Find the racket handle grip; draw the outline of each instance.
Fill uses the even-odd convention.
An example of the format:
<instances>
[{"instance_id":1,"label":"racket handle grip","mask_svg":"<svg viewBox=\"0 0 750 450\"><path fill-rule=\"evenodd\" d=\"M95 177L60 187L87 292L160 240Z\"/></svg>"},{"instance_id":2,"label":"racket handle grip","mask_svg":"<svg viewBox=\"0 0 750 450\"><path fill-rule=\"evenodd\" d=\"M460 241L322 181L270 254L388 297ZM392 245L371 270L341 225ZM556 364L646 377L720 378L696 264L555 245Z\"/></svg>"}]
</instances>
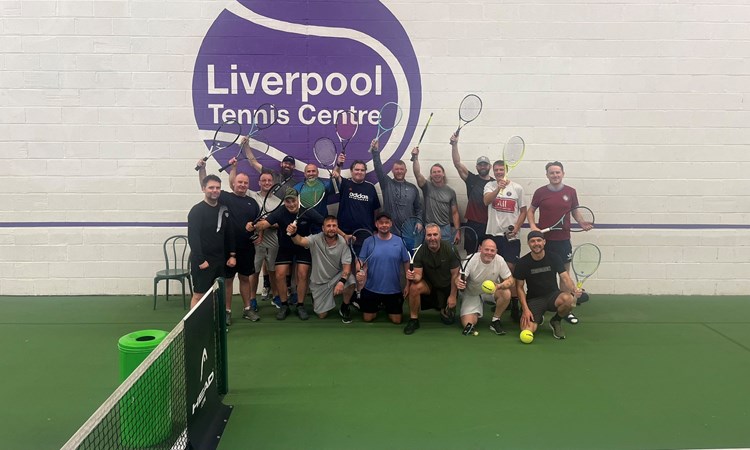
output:
<instances>
[{"instance_id":1,"label":"racket handle grip","mask_svg":"<svg viewBox=\"0 0 750 450\"><path fill-rule=\"evenodd\" d=\"M334 178L332 178L331 181L333 185L334 191L335 194L339 194L340 190L339 191L339 186L337 180Z\"/></svg>"},{"instance_id":2,"label":"racket handle grip","mask_svg":"<svg viewBox=\"0 0 750 450\"><path fill-rule=\"evenodd\" d=\"M459 126L454 134L455 134L455 135L457 138L460 134L461 127Z\"/></svg>"},{"instance_id":3,"label":"racket handle grip","mask_svg":"<svg viewBox=\"0 0 750 450\"><path fill-rule=\"evenodd\" d=\"M227 169L231 167L232 165L233 164L229 163L225 165L221 167L220 166L219 172L223 172Z\"/></svg>"},{"instance_id":4,"label":"racket handle grip","mask_svg":"<svg viewBox=\"0 0 750 450\"><path fill-rule=\"evenodd\" d=\"M550 227L540 230L541 233L546 233L550 231L552 229Z\"/></svg>"},{"instance_id":5,"label":"racket handle grip","mask_svg":"<svg viewBox=\"0 0 750 450\"><path fill-rule=\"evenodd\" d=\"M292 225L296 226L298 221L297 220L296 218L292 223L291 225ZM291 236L291 234L287 232L287 234L286 232L287 236Z\"/></svg>"},{"instance_id":6,"label":"racket handle grip","mask_svg":"<svg viewBox=\"0 0 750 450\"><path fill-rule=\"evenodd\" d=\"M202 166L198 165L195 166L195 171L199 171L200 170ZM208 156L207 156L203 158L202 157L202 161L206 162L208 160Z\"/></svg>"},{"instance_id":7,"label":"racket handle grip","mask_svg":"<svg viewBox=\"0 0 750 450\"><path fill-rule=\"evenodd\" d=\"M409 270L412 271L414 270L414 263L412 262L410 262L409 266Z\"/></svg>"}]
</instances>

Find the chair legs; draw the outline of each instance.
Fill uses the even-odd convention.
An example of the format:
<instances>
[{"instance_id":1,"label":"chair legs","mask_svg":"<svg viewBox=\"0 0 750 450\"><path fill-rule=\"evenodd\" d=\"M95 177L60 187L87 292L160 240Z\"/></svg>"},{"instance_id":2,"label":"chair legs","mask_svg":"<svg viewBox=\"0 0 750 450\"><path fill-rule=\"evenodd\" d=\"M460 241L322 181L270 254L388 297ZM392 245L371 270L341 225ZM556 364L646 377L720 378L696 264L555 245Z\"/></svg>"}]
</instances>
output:
<instances>
[{"instance_id":1,"label":"chair legs","mask_svg":"<svg viewBox=\"0 0 750 450\"><path fill-rule=\"evenodd\" d=\"M191 299L193 294L192 279L189 275L184 277L178 278L154 278L154 292L153 296L154 300L153 308L155 311L157 304L157 295L158 283L163 280L166 281L166 301L169 301L169 280L176 280L181 283L183 304L183 309L187 310L187 299L185 285L186 280L190 293Z\"/></svg>"},{"instance_id":2,"label":"chair legs","mask_svg":"<svg viewBox=\"0 0 750 450\"><path fill-rule=\"evenodd\" d=\"M153 307L154 311L156 309L157 299L157 292L158 278L154 278L154 286L153 303Z\"/></svg>"}]
</instances>

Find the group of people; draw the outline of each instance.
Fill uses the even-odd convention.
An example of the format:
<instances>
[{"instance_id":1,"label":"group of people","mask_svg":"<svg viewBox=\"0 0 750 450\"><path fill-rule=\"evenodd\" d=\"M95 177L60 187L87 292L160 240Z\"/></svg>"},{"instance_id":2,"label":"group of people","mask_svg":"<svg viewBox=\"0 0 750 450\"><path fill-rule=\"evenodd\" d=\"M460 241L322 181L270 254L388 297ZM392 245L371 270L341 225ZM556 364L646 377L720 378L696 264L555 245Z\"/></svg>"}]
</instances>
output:
<instances>
[{"instance_id":1,"label":"group of people","mask_svg":"<svg viewBox=\"0 0 750 450\"><path fill-rule=\"evenodd\" d=\"M302 321L310 318L305 302L309 290L315 315L323 319L336 308L335 296L343 296L338 312L344 324L352 322L353 307L360 309L364 322L374 321L382 310L393 324L402 324L404 300L408 301L410 315L403 332L409 336L420 328L419 311L437 308L442 323L453 325L457 308L464 334L472 333L483 313L485 303L495 304L490 329L498 335L506 334L500 316L509 308L512 321L519 322L522 330L536 331L547 311L555 313L549 323L555 338L565 339L562 322L579 323L572 309L587 298L568 276L572 249L569 230L541 232L578 204L576 189L564 184L564 165L556 160L545 167L548 184L534 191L530 206L525 203L523 186L506 178L506 163L483 156L477 159L474 173L461 161L458 135L450 136L452 162L465 184L468 200L463 224L476 231L477 241L464 243L475 254L463 271L451 248L462 224L455 191L447 183L445 167L434 163L425 177L421 171L418 146L412 150L412 164L416 185L406 180L407 164L400 159L392 164L392 177L384 170L377 139L371 143L370 151L382 196L382 204L374 185L366 180L367 163L357 159L350 164L351 179L343 178L340 171L347 158L342 153L330 179L321 179L316 164L306 164L303 181L294 181L295 158L286 155L278 170L262 166L246 139L241 143L252 168L260 173L258 192L249 191L249 175L237 171L235 160L229 175L230 192L221 190L221 178L206 174L204 161L199 160L199 181L205 197L188 214L188 237L191 248L191 271L194 287L193 306L220 276L227 278L226 295L227 324L231 324L232 280L237 274L245 319L259 321L256 295L262 271L267 274L277 320L284 320L294 311ZM425 240L410 262L410 253L400 237L403 224L412 216L423 220ZM365 240L358 255L353 255L349 245L353 231L363 228L372 230L373 235ZM527 236L530 252L521 258L519 232L526 221L531 229ZM337 216L328 214L328 199L339 191ZM300 214L301 204L311 205L322 196L324 200L305 214Z\"/></svg>"}]
</instances>

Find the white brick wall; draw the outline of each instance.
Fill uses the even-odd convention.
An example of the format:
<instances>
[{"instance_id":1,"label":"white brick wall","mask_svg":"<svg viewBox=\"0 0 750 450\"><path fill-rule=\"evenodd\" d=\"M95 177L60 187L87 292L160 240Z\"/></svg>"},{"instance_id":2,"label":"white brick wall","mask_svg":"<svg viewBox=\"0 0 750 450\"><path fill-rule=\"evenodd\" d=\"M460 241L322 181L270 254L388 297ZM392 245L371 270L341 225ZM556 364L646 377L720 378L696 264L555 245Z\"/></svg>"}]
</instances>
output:
<instances>
[{"instance_id":1,"label":"white brick wall","mask_svg":"<svg viewBox=\"0 0 750 450\"><path fill-rule=\"evenodd\" d=\"M423 146L423 164L442 161L463 203L465 190L449 162L447 140L455 127L456 106L466 91L480 92L486 105L481 117L462 134L462 154L469 163L481 153L497 159L508 136L521 134L528 143L525 162L512 173L529 195L545 182L543 165L548 160L564 161L568 183L578 188L582 202L596 209L599 223L611 226L573 239L575 243L590 241L602 246L605 262L589 286L593 292L655 294L746 294L750 289L750 260L747 243L750 239L750 148L750 113L747 100L750 6L735 2L613 3L605 0L538 2L391 1L384 2L404 24L420 60L424 91L423 112L436 112ZM150 294L153 273L161 267L161 242L169 235L186 232L183 227L54 227L20 228L6 226L10 222L184 222L189 208L200 199L192 164L203 150L193 121L191 91L192 69L202 37L225 3L206 0L186 1L19 1L1 0L0 5L0 143L0 295L95 294ZM734 229L627 229L628 224L717 224L745 226Z\"/></svg>"}]
</instances>

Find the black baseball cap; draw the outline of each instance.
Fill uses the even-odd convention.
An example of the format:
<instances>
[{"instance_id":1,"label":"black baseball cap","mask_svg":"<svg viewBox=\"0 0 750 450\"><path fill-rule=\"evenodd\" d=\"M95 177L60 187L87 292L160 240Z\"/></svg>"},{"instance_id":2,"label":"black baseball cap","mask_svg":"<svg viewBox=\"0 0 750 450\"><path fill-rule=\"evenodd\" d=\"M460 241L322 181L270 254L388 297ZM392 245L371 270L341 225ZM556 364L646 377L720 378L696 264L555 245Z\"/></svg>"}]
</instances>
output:
<instances>
[{"instance_id":1,"label":"black baseball cap","mask_svg":"<svg viewBox=\"0 0 750 450\"><path fill-rule=\"evenodd\" d=\"M378 213L375 218L375 221L377 221L384 217L392 221L392 217L391 216L388 212L384 211L382 211Z\"/></svg>"},{"instance_id":2,"label":"black baseball cap","mask_svg":"<svg viewBox=\"0 0 750 450\"><path fill-rule=\"evenodd\" d=\"M531 240L533 238L540 238L544 239L544 235L541 231L535 230L534 230L530 232L529 233L527 237L527 241Z\"/></svg>"},{"instance_id":3,"label":"black baseball cap","mask_svg":"<svg viewBox=\"0 0 750 450\"><path fill-rule=\"evenodd\" d=\"M294 157L290 156L286 156L282 159L282 163L291 163L292 165L296 164L296 161Z\"/></svg>"}]
</instances>

